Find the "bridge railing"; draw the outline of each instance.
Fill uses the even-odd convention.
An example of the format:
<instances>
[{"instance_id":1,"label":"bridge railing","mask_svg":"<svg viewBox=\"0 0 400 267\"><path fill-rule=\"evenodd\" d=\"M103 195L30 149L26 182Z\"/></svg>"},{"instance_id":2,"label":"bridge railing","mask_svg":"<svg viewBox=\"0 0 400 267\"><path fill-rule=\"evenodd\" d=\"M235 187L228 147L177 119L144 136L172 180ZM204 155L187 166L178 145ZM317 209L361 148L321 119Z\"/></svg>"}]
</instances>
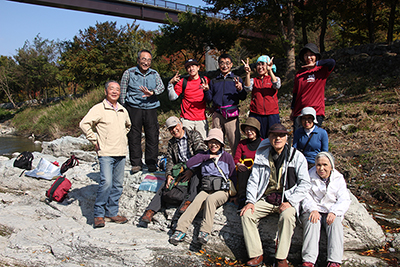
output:
<instances>
[{"instance_id":1,"label":"bridge railing","mask_svg":"<svg viewBox=\"0 0 400 267\"><path fill-rule=\"evenodd\" d=\"M224 18L225 14L220 12L216 13L210 12L198 7L177 3L169 1L161 0L130 0L128 1L139 3L160 7L171 9L183 12L187 12L196 13L198 12L206 14L207 16L222 19Z\"/></svg>"}]
</instances>

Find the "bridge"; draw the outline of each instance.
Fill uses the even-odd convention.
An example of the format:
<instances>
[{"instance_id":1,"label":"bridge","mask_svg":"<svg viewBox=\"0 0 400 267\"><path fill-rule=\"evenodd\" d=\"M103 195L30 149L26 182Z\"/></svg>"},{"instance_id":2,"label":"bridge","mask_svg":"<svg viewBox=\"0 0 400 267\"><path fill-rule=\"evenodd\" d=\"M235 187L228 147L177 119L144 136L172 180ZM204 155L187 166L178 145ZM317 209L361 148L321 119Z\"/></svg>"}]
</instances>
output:
<instances>
[{"instance_id":1,"label":"bridge","mask_svg":"<svg viewBox=\"0 0 400 267\"><path fill-rule=\"evenodd\" d=\"M168 1L160 0L7 0L11 1L46 6L94 13L141 20L149 21L159 23L166 23L166 13L173 22L178 22L178 14L185 12L198 13L198 12L206 14L208 16L222 19L224 15L223 13L212 13L200 8Z\"/></svg>"}]
</instances>

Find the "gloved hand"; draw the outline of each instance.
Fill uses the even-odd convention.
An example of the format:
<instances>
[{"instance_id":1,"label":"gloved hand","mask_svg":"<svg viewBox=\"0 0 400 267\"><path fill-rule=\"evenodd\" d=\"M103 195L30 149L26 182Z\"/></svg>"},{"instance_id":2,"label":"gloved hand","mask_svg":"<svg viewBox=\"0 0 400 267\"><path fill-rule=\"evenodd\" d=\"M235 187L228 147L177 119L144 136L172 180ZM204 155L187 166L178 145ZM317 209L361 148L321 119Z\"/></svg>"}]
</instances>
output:
<instances>
[{"instance_id":1,"label":"gloved hand","mask_svg":"<svg viewBox=\"0 0 400 267\"><path fill-rule=\"evenodd\" d=\"M244 172L248 170L248 169L244 164L238 163L237 165L238 169L238 172Z\"/></svg>"},{"instance_id":2,"label":"gloved hand","mask_svg":"<svg viewBox=\"0 0 400 267\"><path fill-rule=\"evenodd\" d=\"M191 180L189 179L193 176L193 172L189 169L187 169L182 175L182 177L181 182L185 182Z\"/></svg>"}]
</instances>

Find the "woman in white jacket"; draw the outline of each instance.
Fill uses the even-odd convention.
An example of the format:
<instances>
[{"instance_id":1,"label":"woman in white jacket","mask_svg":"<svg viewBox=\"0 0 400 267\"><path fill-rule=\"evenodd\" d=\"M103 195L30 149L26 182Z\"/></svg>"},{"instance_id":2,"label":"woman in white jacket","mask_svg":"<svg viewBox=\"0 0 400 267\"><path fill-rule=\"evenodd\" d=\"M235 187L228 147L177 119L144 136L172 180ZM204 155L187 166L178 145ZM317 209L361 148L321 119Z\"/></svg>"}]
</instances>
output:
<instances>
[{"instance_id":1,"label":"woman in white jacket","mask_svg":"<svg viewBox=\"0 0 400 267\"><path fill-rule=\"evenodd\" d=\"M313 267L318 257L321 224L325 227L327 238L327 254L328 267L334 267L341 266L343 251L343 229L342 220L351 203L350 198L343 175L338 172L335 168L333 155L328 152L320 152L315 159L316 165L309 170L311 184L311 188L307 196L302 202L302 211L301 220L303 223L303 245L302 252L303 266Z\"/></svg>"}]
</instances>

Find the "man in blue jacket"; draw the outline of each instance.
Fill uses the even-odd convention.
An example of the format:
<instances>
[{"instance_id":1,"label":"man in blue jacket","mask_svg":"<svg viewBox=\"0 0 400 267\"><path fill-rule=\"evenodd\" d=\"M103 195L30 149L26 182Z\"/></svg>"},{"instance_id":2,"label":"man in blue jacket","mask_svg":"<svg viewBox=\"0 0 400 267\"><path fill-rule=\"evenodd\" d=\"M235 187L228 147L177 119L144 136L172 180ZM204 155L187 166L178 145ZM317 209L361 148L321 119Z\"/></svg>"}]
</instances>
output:
<instances>
[{"instance_id":1,"label":"man in blue jacket","mask_svg":"<svg viewBox=\"0 0 400 267\"><path fill-rule=\"evenodd\" d=\"M132 174L142 170L142 151L141 147L142 129L143 126L146 140L145 155L145 161L149 172L153 172L157 170L156 165L158 154L159 132L159 126L157 118L157 108L161 105L156 96L162 93L165 88L160 76L156 70L150 68L152 59L152 55L150 51L146 50L141 50L138 54L138 65L125 71L121 80L121 93L119 101L123 104L128 111L132 125L128 136L129 152L132 169Z\"/></svg>"},{"instance_id":2,"label":"man in blue jacket","mask_svg":"<svg viewBox=\"0 0 400 267\"><path fill-rule=\"evenodd\" d=\"M220 73L216 78L212 79L209 85L205 84L203 88L207 102L213 102L214 111L212 119L212 128L220 128L226 136L230 145L232 155L234 155L240 139L240 132L238 115L239 115L238 105L240 100L245 100L247 93L243 88L243 83L242 79L231 72L232 64L232 57L228 54L222 54L218 59Z\"/></svg>"}]
</instances>

